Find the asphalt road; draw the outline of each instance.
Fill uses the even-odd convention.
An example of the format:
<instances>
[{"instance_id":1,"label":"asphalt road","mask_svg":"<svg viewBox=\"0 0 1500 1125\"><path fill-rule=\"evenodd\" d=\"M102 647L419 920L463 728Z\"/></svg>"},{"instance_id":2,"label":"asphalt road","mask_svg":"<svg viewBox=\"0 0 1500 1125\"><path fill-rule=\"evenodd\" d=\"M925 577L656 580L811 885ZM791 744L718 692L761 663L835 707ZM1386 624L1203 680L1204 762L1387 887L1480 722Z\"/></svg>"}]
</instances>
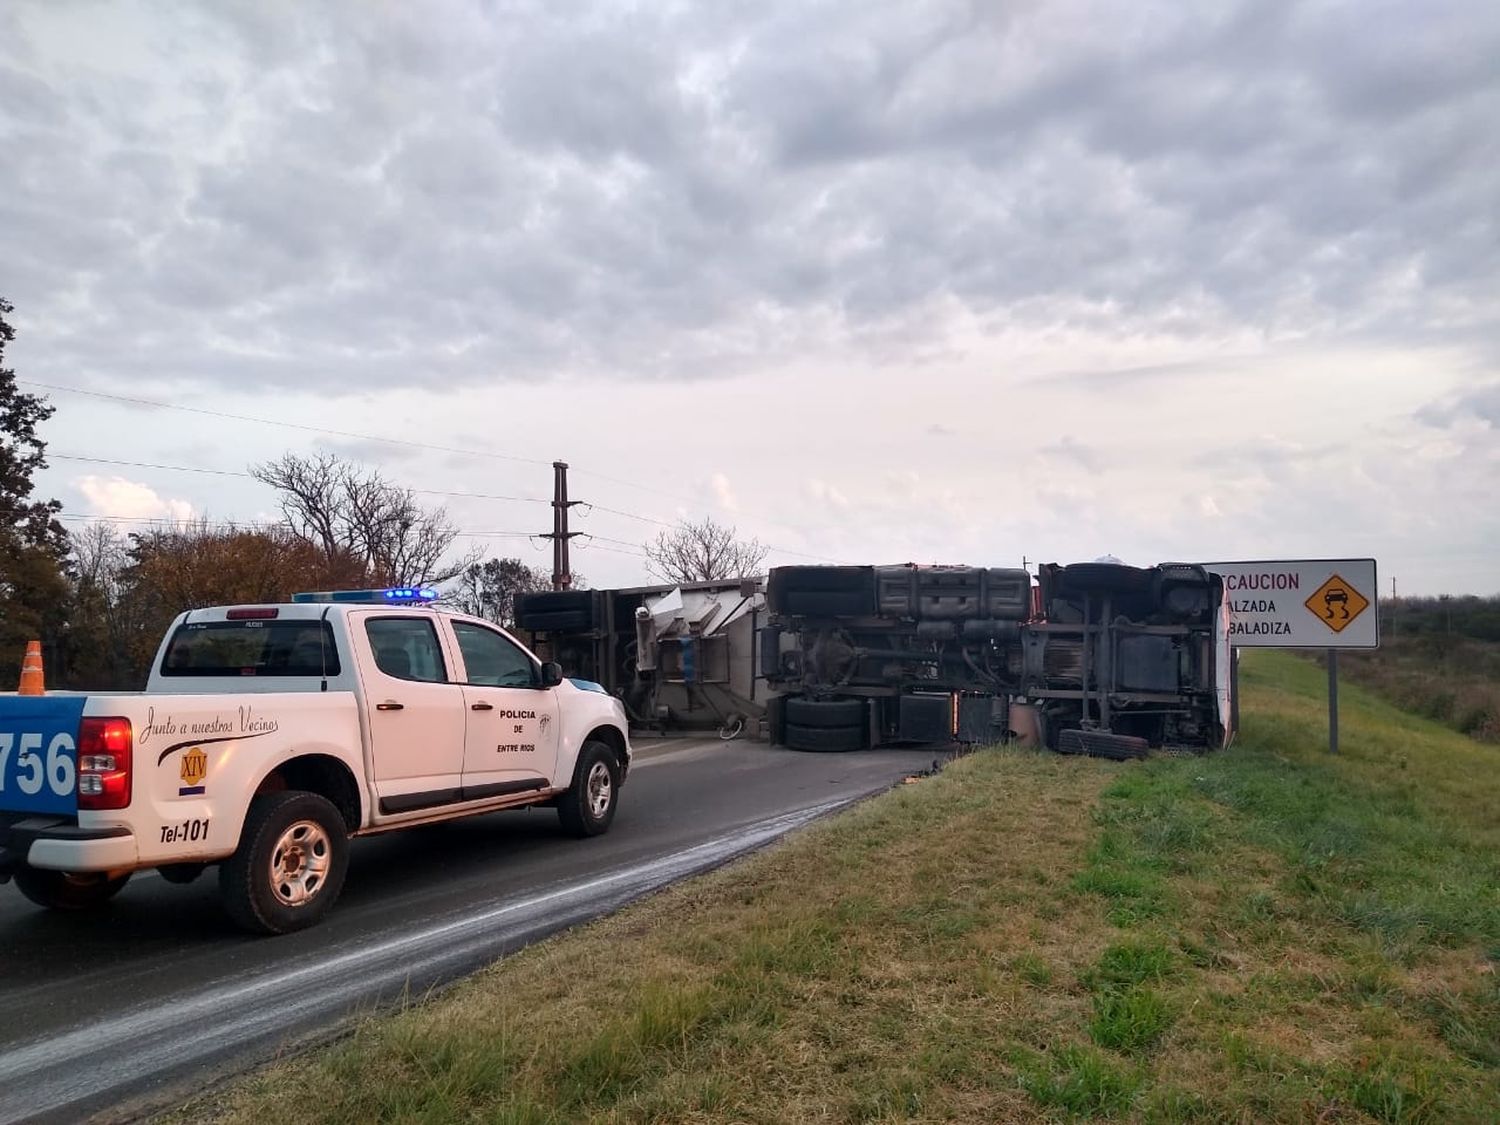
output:
<instances>
[{"instance_id":1,"label":"asphalt road","mask_svg":"<svg viewBox=\"0 0 1500 1125\"><path fill-rule=\"evenodd\" d=\"M232 929L219 908L213 870L189 886L171 886L153 873L138 874L105 912L91 917L59 916L34 907L9 885L0 889L0 1122L126 1118L176 1100L359 1012L448 982L561 928L601 915L678 879L712 868L932 763L930 750L811 754L715 740L654 745L640 752L609 835L584 842L564 837L551 809L504 813L355 841L346 886L332 915L315 929L278 938L251 938Z\"/></svg>"}]
</instances>

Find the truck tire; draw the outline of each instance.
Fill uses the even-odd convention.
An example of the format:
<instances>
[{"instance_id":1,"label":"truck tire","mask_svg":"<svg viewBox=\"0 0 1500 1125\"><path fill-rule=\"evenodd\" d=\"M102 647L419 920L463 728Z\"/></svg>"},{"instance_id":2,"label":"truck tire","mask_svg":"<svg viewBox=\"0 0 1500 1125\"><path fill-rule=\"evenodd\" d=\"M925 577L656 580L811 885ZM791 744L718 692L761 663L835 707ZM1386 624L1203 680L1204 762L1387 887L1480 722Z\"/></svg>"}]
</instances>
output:
<instances>
[{"instance_id":1,"label":"truck tire","mask_svg":"<svg viewBox=\"0 0 1500 1125\"><path fill-rule=\"evenodd\" d=\"M871 616L876 609L874 568L868 567L826 566L793 566L773 569L768 582L767 599L772 612L794 616L817 617Z\"/></svg>"},{"instance_id":2,"label":"truck tire","mask_svg":"<svg viewBox=\"0 0 1500 1125\"><path fill-rule=\"evenodd\" d=\"M585 743L580 754L571 786L559 799L558 810L560 821L569 834L579 838L601 835L609 829L616 811L619 788L619 763L612 749L603 742L592 740Z\"/></svg>"},{"instance_id":3,"label":"truck tire","mask_svg":"<svg viewBox=\"0 0 1500 1125\"><path fill-rule=\"evenodd\" d=\"M129 880L130 874L110 878L104 873L71 873L30 867L23 865L14 871L13 877L17 887L26 898L39 906L63 912L80 912L100 907L120 891Z\"/></svg>"},{"instance_id":4,"label":"truck tire","mask_svg":"<svg viewBox=\"0 0 1500 1125\"><path fill-rule=\"evenodd\" d=\"M871 615L870 599L866 594L855 592L821 591L794 591L784 595L785 613L793 616L818 618L859 617Z\"/></svg>"},{"instance_id":5,"label":"truck tire","mask_svg":"<svg viewBox=\"0 0 1500 1125\"><path fill-rule=\"evenodd\" d=\"M865 732L863 727L816 727L795 725L789 722L786 729L785 744L789 749L818 752L844 752L865 749Z\"/></svg>"},{"instance_id":6,"label":"truck tire","mask_svg":"<svg viewBox=\"0 0 1500 1125\"><path fill-rule=\"evenodd\" d=\"M1059 574L1060 586L1064 594L1094 593L1148 593L1153 583L1153 575L1150 571L1122 564L1096 563L1077 563L1064 566Z\"/></svg>"},{"instance_id":7,"label":"truck tire","mask_svg":"<svg viewBox=\"0 0 1500 1125\"><path fill-rule=\"evenodd\" d=\"M1057 747L1059 753L1093 756L1119 761L1146 758L1149 752L1149 744L1146 739L1097 731L1089 731L1078 729L1067 729L1060 732Z\"/></svg>"},{"instance_id":8,"label":"truck tire","mask_svg":"<svg viewBox=\"0 0 1500 1125\"><path fill-rule=\"evenodd\" d=\"M313 926L328 913L341 891L347 869L349 845L345 821L334 805L319 794L294 790L266 794L252 800L243 825L238 850L219 865L220 890L227 913L238 926L254 933L283 934Z\"/></svg>"},{"instance_id":9,"label":"truck tire","mask_svg":"<svg viewBox=\"0 0 1500 1125\"><path fill-rule=\"evenodd\" d=\"M796 697L786 698L784 715L787 724L797 726L823 728L852 728L862 729L867 719L867 705L861 700L851 699L819 700Z\"/></svg>"}]
</instances>

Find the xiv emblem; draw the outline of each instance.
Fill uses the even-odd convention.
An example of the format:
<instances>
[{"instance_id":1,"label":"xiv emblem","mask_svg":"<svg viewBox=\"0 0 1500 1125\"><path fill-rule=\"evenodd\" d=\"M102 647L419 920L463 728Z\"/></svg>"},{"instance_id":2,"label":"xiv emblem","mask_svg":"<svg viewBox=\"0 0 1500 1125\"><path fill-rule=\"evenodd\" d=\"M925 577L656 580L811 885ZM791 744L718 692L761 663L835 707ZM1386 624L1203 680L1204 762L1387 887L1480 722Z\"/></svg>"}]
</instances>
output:
<instances>
[{"instance_id":1,"label":"xiv emblem","mask_svg":"<svg viewBox=\"0 0 1500 1125\"><path fill-rule=\"evenodd\" d=\"M179 789L179 796L198 795L205 793L204 783L207 771L207 756L200 746L187 749L181 756L180 776L183 784Z\"/></svg>"}]
</instances>

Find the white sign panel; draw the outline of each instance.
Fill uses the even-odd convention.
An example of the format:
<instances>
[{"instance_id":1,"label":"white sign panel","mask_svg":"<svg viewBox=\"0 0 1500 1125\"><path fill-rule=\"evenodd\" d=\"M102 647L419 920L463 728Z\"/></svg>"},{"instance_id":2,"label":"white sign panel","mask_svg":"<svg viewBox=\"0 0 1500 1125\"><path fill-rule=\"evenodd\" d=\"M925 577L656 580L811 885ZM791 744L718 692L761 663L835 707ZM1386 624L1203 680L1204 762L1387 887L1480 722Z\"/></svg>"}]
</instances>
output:
<instances>
[{"instance_id":1,"label":"white sign panel","mask_svg":"<svg viewBox=\"0 0 1500 1125\"><path fill-rule=\"evenodd\" d=\"M1224 578L1224 595L1230 611L1230 643L1237 647L1369 649L1379 647L1376 562L1372 559L1213 562L1204 565Z\"/></svg>"}]
</instances>

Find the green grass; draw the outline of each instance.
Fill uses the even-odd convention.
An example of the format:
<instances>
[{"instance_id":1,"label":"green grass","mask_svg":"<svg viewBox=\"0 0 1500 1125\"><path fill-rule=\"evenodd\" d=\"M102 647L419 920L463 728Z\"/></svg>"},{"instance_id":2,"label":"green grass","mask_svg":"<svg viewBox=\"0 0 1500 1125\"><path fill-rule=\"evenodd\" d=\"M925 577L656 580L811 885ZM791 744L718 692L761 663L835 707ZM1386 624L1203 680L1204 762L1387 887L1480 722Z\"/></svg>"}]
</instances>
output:
<instances>
[{"instance_id":1,"label":"green grass","mask_svg":"<svg viewBox=\"0 0 1500 1125\"><path fill-rule=\"evenodd\" d=\"M1014 751L984 751L748 860L515 956L428 1004L364 1022L342 1043L278 1065L183 1109L183 1119L360 1121L705 1122L1024 1120L1496 1122L1500 1113L1500 753L1349 687L1344 694L1342 755L1327 755L1323 671L1287 654L1255 654L1244 662L1244 735L1228 753L1121 765Z\"/></svg>"},{"instance_id":2,"label":"green grass","mask_svg":"<svg viewBox=\"0 0 1500 1125\"><path fill-rule=\"evenodd\" d=\"M1021 1063L1020 1084L1040 1106L1056 1109L1076 1118L1118 1114L1129 1108L1142 1083L1140 1075L1123 1068L1101 1052L1077 1047L1064 1047L1050 1057L1034 1056Z\"/></svg>"},{"instance_id":3,"label":"green grass","mask_svg":"<svg viewBox=\"0 0 1500 1125\"><path fill-rule=\"evenodd\" d=\"M1174 1017L1171 1007L1157 991L1145 986L1102 992L1094 1000L1094 1017L1089 1026L1090 1037L1100 1046L1131 1053L1140 1052L1155 1046L1172 1024Z\"/></svg>"}]
</instances>

